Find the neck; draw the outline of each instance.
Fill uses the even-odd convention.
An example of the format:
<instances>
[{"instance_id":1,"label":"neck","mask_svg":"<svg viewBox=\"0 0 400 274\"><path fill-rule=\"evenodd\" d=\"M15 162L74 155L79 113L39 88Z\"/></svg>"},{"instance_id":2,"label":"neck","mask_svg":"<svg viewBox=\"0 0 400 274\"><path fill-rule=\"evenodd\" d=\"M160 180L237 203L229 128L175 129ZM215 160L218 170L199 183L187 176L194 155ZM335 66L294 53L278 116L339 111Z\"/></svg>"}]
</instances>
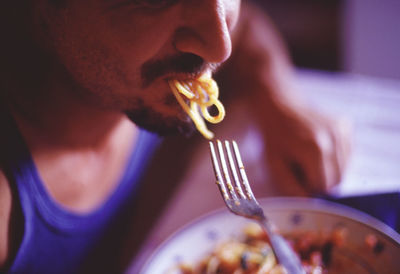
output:
<instances>
[{"instance_id":1,"label":"neck","mask_svg":"<svg viewBox=\"0 0 400 274\"><path fill-rule=\"evenodd\" d=\"M20 130L31 149L45 147L49 148L80 149L102 147L117 134L131 133L136 132L136 128L125 116L122 112L114 110L110 110L98 107L88 103L77 95L77 93L63 87L52 85L37 91L29 91L16 94L35 94L35 96L31 96L15 98L10 108Z\"/></svg>"},{"instance_id":2,"label":"neck","mask_svg":"<svg viewBox=\"0 0 400 274\"><path fill-rule=\"evenodd\" d=\"M28 99L22 96L9 98L9 107L26 142L44 185L54 199L67 208L80 213L90 212L102 204L115 188L124 171L125 167L137 138L138 129L122 112L103 109L87 102L88 100L80 99L76 92L59 86L50 88L37 90L31 90L25 93L36 94ZM14 94L24 94L15 92Z\"/></svg>"}]
</instances>

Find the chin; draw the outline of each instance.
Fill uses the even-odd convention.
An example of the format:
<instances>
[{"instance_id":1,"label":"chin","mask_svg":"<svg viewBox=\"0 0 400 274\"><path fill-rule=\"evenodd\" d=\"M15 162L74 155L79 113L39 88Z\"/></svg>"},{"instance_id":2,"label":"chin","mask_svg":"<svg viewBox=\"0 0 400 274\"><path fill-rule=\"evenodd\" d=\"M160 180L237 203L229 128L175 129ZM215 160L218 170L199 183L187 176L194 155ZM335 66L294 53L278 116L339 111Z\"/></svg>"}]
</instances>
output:
<instances>
[{"instance_id":1,"label":"chin","mask_svg":"<svg viewBox=\"0 0 400 274\"><path fill-rule=\"evenodd\" d=\"M139 110L129 110L125 112L129 119L138 126L149 131L156 133L159 135L163 136L181 134L185 136L191 136L195 130L195 126L189 117L177 117L173 116L167 117L159 113L154 112L146 108L143 108Z\"/></svg>"}]
</instances>

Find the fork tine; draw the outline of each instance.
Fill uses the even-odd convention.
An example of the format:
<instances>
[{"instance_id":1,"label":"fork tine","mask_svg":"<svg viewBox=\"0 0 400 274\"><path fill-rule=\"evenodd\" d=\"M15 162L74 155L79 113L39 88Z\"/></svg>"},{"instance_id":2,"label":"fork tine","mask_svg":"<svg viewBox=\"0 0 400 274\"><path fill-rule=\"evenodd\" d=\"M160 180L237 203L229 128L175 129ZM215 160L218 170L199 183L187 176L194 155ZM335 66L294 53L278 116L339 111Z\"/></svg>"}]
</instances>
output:
<instances>
[{"instance_id":1,"label":"fork tine","mask_svg":"<svg viewBox=\"0 0 400 274\"><path fill-rule=\"evenodd\" d=\"M245 196L241 186L238 174L236 165L234 159L232 155L230 143L229 141L225 140L225 146L227 153L230 166L232 175L234 179L236 192L237 192L242 199L246 199L246 196Z\"/></svg>"},{"instance_id":2,"label":"fork tine","mask_svg":"<svg viewBox=\"0 0 400 274\"><path fill-rule=\"evenodd\" d=\"M209 143L212 160L214 172L216 176L217 180L216 183L224 199L225 200L229 200L229 196L225 186L224 180L220 169L219 166L218 158L215 149L214 144L211 140Z\"/></svg>"},{"instance_id":3,"label":"fork tine","mask_svg":"<svg viewBox=\"0 0 400 274\"><path fill-rule=\"evenodd\" d=\"M237 196L235 192L235 189L233 188L229 173L228 167L226 163L226 159L224 151L222 144L220 140L217 140L218 152L219 152L220 160L222 167L224 175L226 185L227 185L229 192L230 193L232 198L236 200L237 198Z\"/></svg>"},{"instance_id":4,"label":"fork tine","mask_svg":"<svg viewBox=\"0 0 400 274\"><path fill-rule=\"evenodd\" d=\"M213 166L217 181L216 182L223 197L225 203L229 210L235 214L258 221L262 225L270 240L271 246L277 258L278 262L284 266L288 273L297 274L306 274L301 265L301 261L296 255L288 244L282 237L274 233L271 227L271 224L265 215L262 209L255 198L250 187L238 147L236 142L232 141L233 148L235 157L233 157L231 150L231 146L229 142L225 140L225 147L231 169L229 174L224 151L221 141L217 140L218 151L218 155L213 142L209 142ZM230 178L230 173L234 178L236 188L233 189ZM238 166L241 179L239 180L237 169ZM224 173L224 177L221 172L220 162ZM241 184L243 184L245 195L243 193ZM235 190L238 194L240 198L235 194Z\"/></svg>"},{"instance_id":5,"label":"fork tine","mask_svg":"<svg viewBox=\"0 0 400 274\"><path fill-rule=\"evenodd\" d=\"M241 157L238 146L236 142L237 141L232 141L232 143L235 155L239 169L242 181L243 184L248 198L256 201L255 196L254 196L250 186L249 183L245 170Z\"/></svg>"}]
</instances>

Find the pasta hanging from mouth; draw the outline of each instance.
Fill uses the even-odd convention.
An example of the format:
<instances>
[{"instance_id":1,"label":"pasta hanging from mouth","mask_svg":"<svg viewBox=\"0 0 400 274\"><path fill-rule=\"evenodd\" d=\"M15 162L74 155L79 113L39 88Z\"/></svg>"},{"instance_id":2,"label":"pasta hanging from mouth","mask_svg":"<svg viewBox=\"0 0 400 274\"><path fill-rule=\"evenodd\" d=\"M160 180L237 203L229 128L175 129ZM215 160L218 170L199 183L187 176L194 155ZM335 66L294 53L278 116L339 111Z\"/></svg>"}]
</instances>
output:
<instances>
[{"instance_id":1,"label":"pasta hanging from mouth","mask_svg":"<svg viewBox=\"0 0 400 274\"><path fill-rule=\"evenodd\" d=\"M186 81L172 80L169 81L169 85L178 102L185 111L190 117L201 134L208 139L212 139L214 135L207 127L204 121L204 119L211 123L218 123L222 121L225 115L225 110L223 104L218 100L219 92L218 86L214 80L206 75L203 75L196 79ZM218 114L214 116L210 115L209 108L213 106L217 108ZM188 105L183 97L183 96L190 101Z\"/></svg>"}]
</instances>

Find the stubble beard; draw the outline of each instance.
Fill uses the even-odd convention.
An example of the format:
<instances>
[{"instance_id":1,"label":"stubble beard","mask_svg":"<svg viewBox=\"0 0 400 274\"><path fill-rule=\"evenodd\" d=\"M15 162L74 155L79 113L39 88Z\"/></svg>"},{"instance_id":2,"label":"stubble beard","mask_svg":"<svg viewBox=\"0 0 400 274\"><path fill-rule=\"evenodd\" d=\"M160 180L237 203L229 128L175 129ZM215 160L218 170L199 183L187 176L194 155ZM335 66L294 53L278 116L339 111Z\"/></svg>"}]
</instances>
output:
<instances>
[{"instance_id":1,"label":"stubble beard","mask_svg":"<svg viewBox=\"0 0 400 274\"><path fill-rule=\"evenodd\" d=\"M162 104L171 109L176 109L175 115L169 114L168 115L161 111L158 112L146 105L141 101L136 108L125 112L130 119L137 125L144 128L162 135L167 135L180 133L186 136L192 135L196 128L193 122L190 118L179 105L172 93L164 98ZM197 78L207 70L214 71L218 68L219 64L213 64L205 62L203 58L194 54L188 53L181 53L174 55L168 56L160 60L151 60L142 65L141 72L142 88L146 88L151 85L154 81L167 75L185 75L188 79Z\"/></svg>"},{"instance_id":2,"label":"stubble beard","mask_svg":"<svg viewBox=\"0 0 400 274\"><path fill-rule=\"evenodd\" d=\"M162 136L181 134L188 137L192 135L195 131L195 127L192 121L188 115L182 111L177 114L178 115L168 116L156 111L152 108L145 105L140 99L135 108L132 108L125 111L125 113L127 116L133 123L142 128L155 133ZM175 99L175 103L179 108L179 106Z\"/></svg>"}]
</instances>

